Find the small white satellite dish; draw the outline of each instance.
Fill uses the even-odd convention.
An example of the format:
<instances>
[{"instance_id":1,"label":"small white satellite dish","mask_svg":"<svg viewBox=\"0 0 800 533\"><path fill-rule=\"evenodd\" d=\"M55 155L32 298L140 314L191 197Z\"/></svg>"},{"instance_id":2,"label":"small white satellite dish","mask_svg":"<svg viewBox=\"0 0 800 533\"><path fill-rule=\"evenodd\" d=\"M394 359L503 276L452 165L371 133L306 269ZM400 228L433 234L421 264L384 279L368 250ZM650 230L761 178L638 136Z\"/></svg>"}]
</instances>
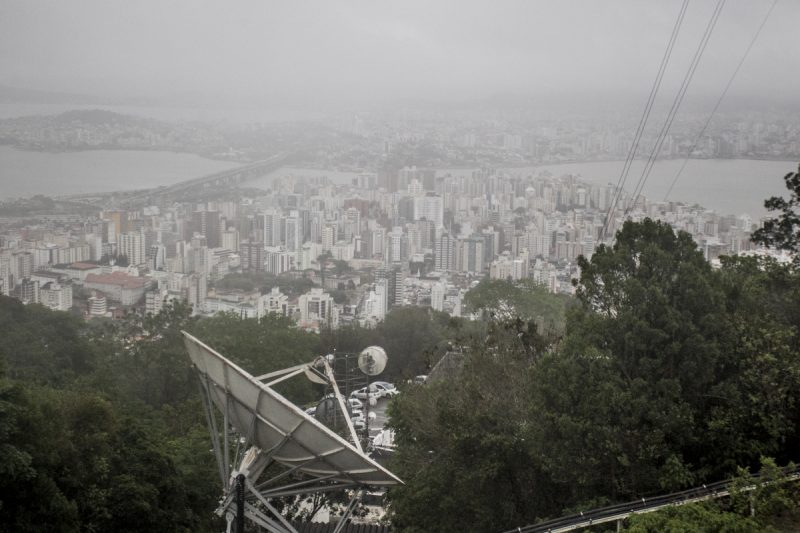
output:
<instances>
[{"instance_id":1,"label":"small white satellite dish","mask_svg":"<svg viewBox=\"0 0 800 533\"><path fill-rule=\"evenodd\" d=\"M363 373L369 376L374 376L379 374L385 369L388 358L384 349L378 346L371 346L366 348L359 354L358 361L358 366Z\"/></svg>"}]
</instances>

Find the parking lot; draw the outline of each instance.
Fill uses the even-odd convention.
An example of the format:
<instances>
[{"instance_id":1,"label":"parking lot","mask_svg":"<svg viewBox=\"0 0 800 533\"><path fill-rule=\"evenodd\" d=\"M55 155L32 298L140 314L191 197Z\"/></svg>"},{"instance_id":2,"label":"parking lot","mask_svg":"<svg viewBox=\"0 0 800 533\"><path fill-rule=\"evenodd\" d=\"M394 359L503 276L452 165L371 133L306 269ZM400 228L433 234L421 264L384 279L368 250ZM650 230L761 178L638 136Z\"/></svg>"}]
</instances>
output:
<instances>
[{"instance_id":1,"label":"parking lot","mask_svg":"<svg viewBox=\"0 0 800 533\"><path fill-rule=\"evenodd\" d=\"M369 407L369 412L373 412L376 414L376 418L370 422L369 427L370 433L370 437L373 437L379 433L384 427L387 421L386 410L390 400L385 398L379 398L375 407Z\"/></svg>"}]
</instances>

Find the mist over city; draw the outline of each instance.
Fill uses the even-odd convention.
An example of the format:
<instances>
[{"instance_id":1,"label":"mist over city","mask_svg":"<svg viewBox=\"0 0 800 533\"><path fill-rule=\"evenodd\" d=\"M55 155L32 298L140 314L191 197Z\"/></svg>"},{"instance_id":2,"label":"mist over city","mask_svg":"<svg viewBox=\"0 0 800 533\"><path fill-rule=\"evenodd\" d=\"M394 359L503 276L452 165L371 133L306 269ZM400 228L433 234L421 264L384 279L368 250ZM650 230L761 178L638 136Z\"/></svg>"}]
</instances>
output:
<instances>
[{"instance_id":1,"label":"mist over city","mask_svg":"<svg viewBox=\"0 0 800 533\"><path fill-rule=\"evenodd\" d=\"M84 0L79 2L4 0L0 2L0 479L0 531L394 532L516 532L797 531L800 527L800 270L800 46L796 46L800 3L790 0L537 0L404 2L239 0L224 2Z\"/></svg>"}]
</instances>

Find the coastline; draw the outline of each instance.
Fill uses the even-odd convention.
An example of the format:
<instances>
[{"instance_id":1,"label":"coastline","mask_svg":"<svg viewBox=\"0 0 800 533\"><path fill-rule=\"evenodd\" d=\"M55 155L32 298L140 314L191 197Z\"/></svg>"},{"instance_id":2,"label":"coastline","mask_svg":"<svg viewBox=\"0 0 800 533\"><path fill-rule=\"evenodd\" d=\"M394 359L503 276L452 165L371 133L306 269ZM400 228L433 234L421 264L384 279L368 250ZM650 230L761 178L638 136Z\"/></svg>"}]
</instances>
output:
<instances>
[{"instance_id":1,"label":"coastline","mask_svg":"<svg viewBox=\"0 0 800 533\"><path fill-rule=\"evenodd\" d=\"M6 143L0 147L0 201L29 198L39 195L46 195L52 198L98 194L126 193L132 190L150 189L241 166L242 162L211 158L196 153L167 150L143 150L121 149L74 150L58 152L35 150L21 150Z\"/></svg>"},{"instance_id":2,"label":"coastline","mask_svg":"<svg viewBox=\"0 0 800 533\"><path fill-rule=\"evenodd\" d=\"M215 157L214 155L199 151L194 151L177 147L167 147L137 146L125 147L117 145L103 145L80 147L73 146L67 147L39 147L32 145L9 143L4 143L0 142L0 147L6 147L23 152L40 153L56 155L63 154L99 151L140 152L166 152L176 154L194 155L208 160L246 164L250 161L229 158Z\"/></svg>"},{"instance_id":3,"label":"coastline","mask_svg":"<svg viewBox=\"0 0 800 533\"><path fill-rule=\"evenodd\" d=\"M449 165L445 167L418 167L424 170L437 170L441 171L454 170L479 170L482 168L494 168L504 170L522 169L529 168L563 166L596 163L618 163L622 164L626 160L618 159L578 159L574 160L566 160L551 162L535 162L524 164L499 165L488 167L484 167L472 165ZM774 158L766 157L747 156L749 157L692 157L688 159L691 161L754 161L777 162L791 162L796 164L800 164L800 158L788 158L783 156ZM684 157L671 157L669 158L659 158L656 163L671 161L681 161L685 159ZM635 162L642 162L648 159L643 157L632 160Z\"/></svg>"}]
</instances>

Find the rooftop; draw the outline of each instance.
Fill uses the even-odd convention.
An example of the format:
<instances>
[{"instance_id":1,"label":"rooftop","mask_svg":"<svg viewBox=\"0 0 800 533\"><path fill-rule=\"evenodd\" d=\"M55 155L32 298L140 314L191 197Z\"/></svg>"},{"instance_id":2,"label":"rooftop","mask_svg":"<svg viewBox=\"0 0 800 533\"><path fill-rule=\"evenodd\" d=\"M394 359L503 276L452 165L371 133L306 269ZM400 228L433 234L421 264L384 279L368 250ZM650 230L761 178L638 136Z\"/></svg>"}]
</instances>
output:
<instances>
[{"instance_id":1,"label":"rooftop","mask_svg":"<svg viewBox=\"0 0 800 533\"><path fill-rule=\"evenodd\" d=\"M118 271L108 274L87 274L85 282L89 283L121 286L122 288L131 289L143 288L148 282L146 279L137 277L130 276L123 272Z\"/></svg>"}]
</instances>

